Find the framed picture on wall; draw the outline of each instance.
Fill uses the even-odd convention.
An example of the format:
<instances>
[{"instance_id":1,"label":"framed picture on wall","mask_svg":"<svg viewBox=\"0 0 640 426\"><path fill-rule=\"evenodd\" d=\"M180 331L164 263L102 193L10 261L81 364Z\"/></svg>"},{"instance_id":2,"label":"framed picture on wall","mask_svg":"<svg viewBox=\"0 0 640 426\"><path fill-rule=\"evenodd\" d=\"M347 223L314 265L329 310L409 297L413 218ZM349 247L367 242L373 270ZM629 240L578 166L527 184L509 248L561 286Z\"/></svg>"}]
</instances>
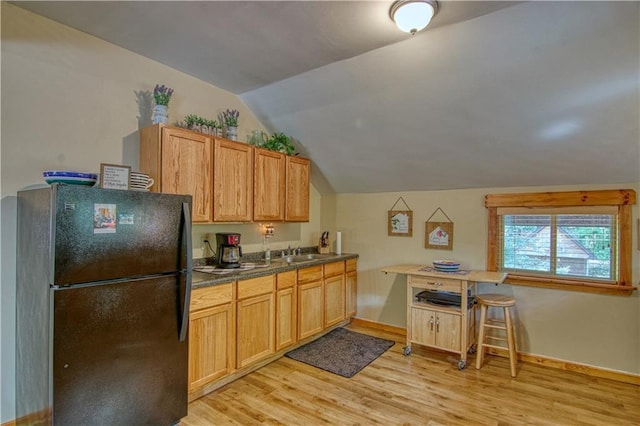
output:
<instances>
[{"instance_id":1,"label":"framed picture on wall","mask_svg":"<svg viewBox=\"0 0 640 426\"><path fill-rule=\"evenodd\" d=\"M389 210L388 213L388 236L406 236L411 237L413 229L413 212L410 210Z\"/></svg>"},{"instance_id":2,"label":"framed picture on wall","mask_svg":"<svg viewBox=\"0 0 640 426\"><path fill-rule=\"evenodd\" d=\"M425 227L426 228L425 235L425 248L430 249L453 250L453 222L426 222Z\"/></svg>"}]
</instances>

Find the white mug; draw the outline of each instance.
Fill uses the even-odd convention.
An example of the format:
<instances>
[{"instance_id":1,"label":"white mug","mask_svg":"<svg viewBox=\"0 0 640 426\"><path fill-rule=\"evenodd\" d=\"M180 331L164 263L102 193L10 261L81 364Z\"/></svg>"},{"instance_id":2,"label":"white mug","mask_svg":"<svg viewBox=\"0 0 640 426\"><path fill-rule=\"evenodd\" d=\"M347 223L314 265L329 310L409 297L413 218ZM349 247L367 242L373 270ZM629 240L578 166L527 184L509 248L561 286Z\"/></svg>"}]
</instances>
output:
<instances>
[{"instance_id":1,"label":"white mug","mask_svg":"<svg viewBox=\"0 0 640 426\"><path fill-rule=\"evenodd\" d=\"M131 186L135 189L149 189L154 184L154 180L148 175L143 173L137 172L131 172L130 181L131 179Z\"/></svg>"}]
</instances>

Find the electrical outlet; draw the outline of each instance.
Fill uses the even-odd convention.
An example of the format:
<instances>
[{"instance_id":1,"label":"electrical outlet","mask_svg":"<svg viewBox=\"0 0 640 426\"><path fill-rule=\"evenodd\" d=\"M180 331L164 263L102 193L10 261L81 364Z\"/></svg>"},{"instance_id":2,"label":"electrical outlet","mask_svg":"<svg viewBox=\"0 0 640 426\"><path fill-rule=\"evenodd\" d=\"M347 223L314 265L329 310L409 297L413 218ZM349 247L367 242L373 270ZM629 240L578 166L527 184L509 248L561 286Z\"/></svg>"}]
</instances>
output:
<instances>
[{"instance_id":1,"label":"electrical outlet","mask_svg":"<svg viewBox=\"0 0 640 426\"><path fill-rule=\"evenodd\" d=\"M215 241L212 242L211 238L213 234L205 234L201 239L201 244L203 256L204 258L211 257L214 255L213 250L212 252L213 246L214 243L215 245Z\"/></svg>"}]
</instances>

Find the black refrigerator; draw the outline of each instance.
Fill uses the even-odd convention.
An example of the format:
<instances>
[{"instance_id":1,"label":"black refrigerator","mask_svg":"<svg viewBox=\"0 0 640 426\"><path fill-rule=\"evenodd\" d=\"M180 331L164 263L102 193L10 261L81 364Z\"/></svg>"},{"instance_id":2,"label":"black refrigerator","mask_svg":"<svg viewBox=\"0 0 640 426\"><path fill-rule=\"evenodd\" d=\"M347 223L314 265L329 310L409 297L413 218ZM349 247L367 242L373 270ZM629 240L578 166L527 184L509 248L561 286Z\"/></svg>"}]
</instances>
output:
<instances>
[{"instance_id":1,"label":"black refrigerator","mask_svg":"<svg viewBox=\"0 0 640 426\"><path fill-rule=\"evenodd\" d=\"M17 259L16 418L28 424L44 420L55 425L172 425L187 415L188 363L188 310L191 287L191 196L104 189L73 185L55 184L49 187L18 192Z\"/></svg>"}]
</instances>

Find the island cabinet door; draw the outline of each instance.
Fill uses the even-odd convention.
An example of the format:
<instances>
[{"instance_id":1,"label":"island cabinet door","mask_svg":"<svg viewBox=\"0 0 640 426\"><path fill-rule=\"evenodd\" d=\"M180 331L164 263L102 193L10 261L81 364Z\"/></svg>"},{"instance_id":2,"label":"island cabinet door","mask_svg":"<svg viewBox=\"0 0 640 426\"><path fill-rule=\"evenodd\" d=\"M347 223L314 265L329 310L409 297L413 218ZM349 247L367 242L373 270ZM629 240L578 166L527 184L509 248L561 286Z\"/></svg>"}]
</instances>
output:
<instances>
[{"instance_id":1,"label":"island cabinet door","mask_svg":"<svg viewBox=\"0 0 640 426\"><path fill-rule=\"evenodd\" d=\"M416 343L429 346L436 346L436 313L430 310L417 308L411 308L411 333L410 340Z\"/></svg>"}]
</instances>

